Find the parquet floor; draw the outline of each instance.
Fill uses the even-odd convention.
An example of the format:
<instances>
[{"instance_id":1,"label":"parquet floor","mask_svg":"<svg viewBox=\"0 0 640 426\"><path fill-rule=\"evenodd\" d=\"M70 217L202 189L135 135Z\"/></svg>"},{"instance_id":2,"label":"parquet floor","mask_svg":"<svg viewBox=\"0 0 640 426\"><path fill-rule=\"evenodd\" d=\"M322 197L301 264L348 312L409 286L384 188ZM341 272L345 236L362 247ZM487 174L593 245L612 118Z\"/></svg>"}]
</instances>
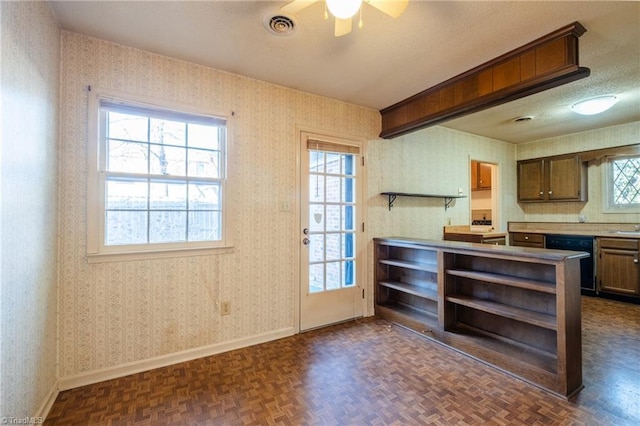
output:
<instances>
[{"instance_id":1,"label":"parquet floor","mask_svg":"<svg viewBox=\"0 0 640 426\"><path fill-rule=\"evenodd\" d=\"M63 392L58 397L45 423L49 425L456 425L478 424L507 425L640 425L640 305L583 297L583 380L586 388L572 401L568 402L418 335L375 318L371 318L337 325L264 344L154 370Z\"/></svg>"}]
</instances>

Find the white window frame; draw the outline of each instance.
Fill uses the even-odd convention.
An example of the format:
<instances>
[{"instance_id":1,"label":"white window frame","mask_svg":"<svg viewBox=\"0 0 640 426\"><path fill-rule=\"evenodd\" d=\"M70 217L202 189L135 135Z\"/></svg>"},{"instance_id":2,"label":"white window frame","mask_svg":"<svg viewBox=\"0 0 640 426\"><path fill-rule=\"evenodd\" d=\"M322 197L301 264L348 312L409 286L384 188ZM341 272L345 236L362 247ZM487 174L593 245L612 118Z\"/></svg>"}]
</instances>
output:
<instances>
[{"instance_id":1,"label":"white window frame","mask_svg":"<svg viewBox=\"0 0 640 426\"><path fill-rule=\"evenodd\" d=\"M640 161L640 155L627 155L623 156L615 156L607 157L605 162L603 163L604 167L603 178L603 213L624 213L637 214L640 209L640 203L629 204L625 205L615 204L613 198L613 162L617 160L630 159L636 159Z\"/></svg>"},{"instance_id":2,"label":"white window frame","mask_svg":"<svg viewBox=\"0 0 640 426\"><path fill-rule=\"evenodd\" d=\"M220 253L221 249L230 248L227 232L227 160L230 136L229 121L227 116L197 109L193 107L137 96L133 96L116 92L90 88L88 108L88 141L87 154L88 164L87 175L88 179L87 194L87 261L91 263L98 262L201 255ZM219 180L221 195L221 235L219 240L207 241L138 244L124 245L105 245L105 185L107 174L105 170L106 140L101 124L105 113L101 111L101 101L105 101L167 113L207 117L226 121L226 136L221 146L221 175Z\"/></svg>"}]
</instances>

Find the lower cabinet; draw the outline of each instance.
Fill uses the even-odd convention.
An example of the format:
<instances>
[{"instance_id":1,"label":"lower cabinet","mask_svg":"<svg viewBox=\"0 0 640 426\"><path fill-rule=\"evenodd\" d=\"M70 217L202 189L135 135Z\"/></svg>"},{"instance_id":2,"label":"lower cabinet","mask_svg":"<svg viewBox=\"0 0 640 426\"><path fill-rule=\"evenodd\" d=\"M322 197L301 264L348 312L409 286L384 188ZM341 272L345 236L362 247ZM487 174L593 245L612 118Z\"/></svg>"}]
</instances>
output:
<instances>
[{"instance_id":1,"label":"lower cabinet","mask_svg":"<svg viewBox=\"0 0 640 426\"><path fill-rule=\"evenodd\" d=\"M570 397L582 389L582 369L579 264L582 255L566 255L509 247L484 247L445 241L376 238L375 243L375 309L376 315L404 326L559 395Z\"/></svg>"},{"instance_id":2,"label":"lower cabinet","mask_svg":"<svg viewBox=\"0 0 640 426\"><path fill-rule=\"evenodd\" d=\"M640 239L604 238L597 238L596 242L598 249L598 258L596 275L597 291L604 293L609 293L626 296L636 297L640 297Z\"/></svg>"},{"instance_id":3,"label":"lower cabinet","mask_svg":"<svg viewBox=\"0 0 640 426\"><path fill-rule=\"evenodd\" d=\"M509 232L510 245L524 247L545 248L545 237L543 234L533 233L513 232Z\"/></svg>"}]
</instances>

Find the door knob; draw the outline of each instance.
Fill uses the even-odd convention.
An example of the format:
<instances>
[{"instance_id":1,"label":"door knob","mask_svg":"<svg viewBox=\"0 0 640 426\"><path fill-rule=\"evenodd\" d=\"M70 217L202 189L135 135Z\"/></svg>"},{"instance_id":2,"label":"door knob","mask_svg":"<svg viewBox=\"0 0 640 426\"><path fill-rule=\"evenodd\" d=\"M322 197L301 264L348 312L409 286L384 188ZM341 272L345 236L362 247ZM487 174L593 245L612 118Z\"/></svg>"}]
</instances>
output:
<instances>
[{"instance_id":1,"label":"door knob","mask_svg":"<svg viewBox=\"0 0 640 426\"><path fill-rule=\"evenodd\" d=\"M309 245L310 243L310 239L308 238L304 238L302 241L303 244L305 245Z\"/></svg>"},{"instance_id":2,"label":"door knob","mask_svg":"<svg viewBox=\"0 0 640 426\"><path fill-rule=\"evenodd\" d=\"M303 234L307 235L309 234L309 230L308 228L304 228L303 230Z\"/></svg>"}]
</instances>

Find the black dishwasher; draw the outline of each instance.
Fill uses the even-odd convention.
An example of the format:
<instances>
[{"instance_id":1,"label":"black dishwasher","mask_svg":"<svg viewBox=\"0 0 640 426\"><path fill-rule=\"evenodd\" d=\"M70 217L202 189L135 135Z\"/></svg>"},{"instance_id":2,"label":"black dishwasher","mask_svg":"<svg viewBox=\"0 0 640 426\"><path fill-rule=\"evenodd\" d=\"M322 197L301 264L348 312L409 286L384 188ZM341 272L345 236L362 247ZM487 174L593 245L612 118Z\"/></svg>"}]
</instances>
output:
<instances>
[{"instance_id":1,"label":"black dishwasher","mask_svg":"<svg viewBox=\"0 0 640 426\"><path fill-rule=\"evenodd\" d=\"M565 235L547 235L545 247L548 249L553 249L577 251L588 252L590 256L580 260L581 284L581 293L587 295L595 295L594 258L594 238L591 236Z\"/></svg>"}]
</instances>

